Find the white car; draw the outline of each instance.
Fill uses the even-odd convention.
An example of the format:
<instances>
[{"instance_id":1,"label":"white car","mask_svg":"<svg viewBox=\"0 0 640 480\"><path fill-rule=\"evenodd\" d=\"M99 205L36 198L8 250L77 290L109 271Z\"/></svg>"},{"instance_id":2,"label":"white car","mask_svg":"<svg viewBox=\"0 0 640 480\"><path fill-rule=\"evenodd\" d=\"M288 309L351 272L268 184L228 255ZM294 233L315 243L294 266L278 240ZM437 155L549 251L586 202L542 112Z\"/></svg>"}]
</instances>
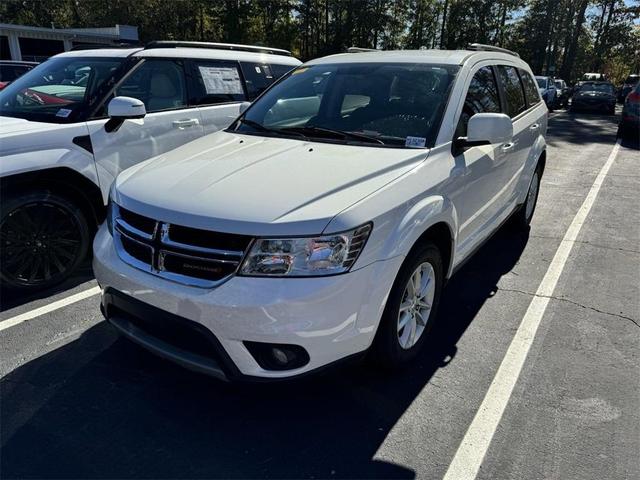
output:
<instances>
[{"instance_id":1,"label":"white car","mask_svg":"<svg viewBox=\"0 0 640 480\"><path fill-rule=\"evenodd\" d=\"M72 273L89 249L93 233L104 219L109 189L114 178L123 169L228 126L239 114L241 104L255 98L278 78L301 63L286 51L266 47L188 42L155 42L143 48L80 50L57 55L16 80L0 92L0 178L2 195L0 217L0 280L3 286L24 290L43 288L59 282Z\"/></svg>"},{"instance_id":2,"label":"white car","mask_svg":"<svg viewBox=\"0 0 640 480\"><path fill-rule=\"evenodd\" d=\"M154 352L190 368L225 379L269 379L296 376L373 349L375 360L394 367L415 356L433 327L444 282L509 218L526 229L533 215L546 156L547 109L539 94L529 66L515 55L492 47L473 45L474 49L458 51L427 50L349 53L308 61L272 87L228 128L125 171L114 181L108 218L94 240L94 271L102 292L102 313L121 333Z\"/></svg>"},{"instance_id":3,"label":"white car","mask_svg":"<svg viewBox=\"0 0 640 480\"><path fill-rule=\"evenodd\" d=\"M548 108L552 111L556 107L558 92L556 85L552 77L542 76L536 76L535 78L538 86L538 90L542 98L546 104Z\"/></svg>"}]
</instances>

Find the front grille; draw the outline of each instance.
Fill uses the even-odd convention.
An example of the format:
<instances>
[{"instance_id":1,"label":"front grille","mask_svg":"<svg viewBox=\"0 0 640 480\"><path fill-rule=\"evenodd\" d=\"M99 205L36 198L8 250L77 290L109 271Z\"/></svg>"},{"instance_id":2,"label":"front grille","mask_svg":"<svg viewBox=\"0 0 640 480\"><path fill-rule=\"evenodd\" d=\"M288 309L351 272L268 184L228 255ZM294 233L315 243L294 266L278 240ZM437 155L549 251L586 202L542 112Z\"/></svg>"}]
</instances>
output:
<instances>
[{"instance_id":1,"label":"front grille","mask_svg":"<svg viewBox=\"0 0 640 480\"><path fill-rule=\"evenodd\" d=\"M249 236L215 232L158 221L135 213L114 205L114 238L119 257L134 267L176 282L199 287L213 287L225 280L236 272L244 255L252 240Z\"/></svg>"}]
</instances>

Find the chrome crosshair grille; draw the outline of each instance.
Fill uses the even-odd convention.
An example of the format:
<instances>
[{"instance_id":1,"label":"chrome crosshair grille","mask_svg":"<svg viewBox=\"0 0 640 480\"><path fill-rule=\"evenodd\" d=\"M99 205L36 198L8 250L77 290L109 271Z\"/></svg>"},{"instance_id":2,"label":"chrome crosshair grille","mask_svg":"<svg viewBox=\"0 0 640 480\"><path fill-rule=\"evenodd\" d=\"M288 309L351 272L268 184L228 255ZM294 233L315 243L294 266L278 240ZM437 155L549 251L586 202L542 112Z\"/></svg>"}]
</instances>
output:
<instances>
[{"instance_id":1,"label":"chrome crosshair grille","mask_svg":"<svg viewBox=\"0 0 640 480\"><path fill-rule=\"evenodd\" d=\"M118 254L123 261L143 271L186 285L210 288L220 284L236 272L253 237L208 231L154 220L114 205L114 240Z\"/></svg>"}]
</instances>

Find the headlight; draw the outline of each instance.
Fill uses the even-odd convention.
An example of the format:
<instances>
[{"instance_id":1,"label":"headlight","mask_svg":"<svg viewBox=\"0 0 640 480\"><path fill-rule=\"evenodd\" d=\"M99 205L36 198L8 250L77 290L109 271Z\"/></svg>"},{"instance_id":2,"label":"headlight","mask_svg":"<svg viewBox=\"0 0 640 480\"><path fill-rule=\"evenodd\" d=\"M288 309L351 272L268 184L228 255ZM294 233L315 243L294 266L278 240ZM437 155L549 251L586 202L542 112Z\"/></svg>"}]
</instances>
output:
<instances>
[{"instance_id":1,"label":"headlight","mask_svg":"<svg viewBox=\"0 0 640 480\"><path fill-rule=\"evenodd\" d=\"M308 238L266 238L256 239L240 270L240 275L257 276L277 276L296 277L333 275L347 272L356 261L364 246L371 231L371 223L347 232Z\"/></svg>"}]
</instances>

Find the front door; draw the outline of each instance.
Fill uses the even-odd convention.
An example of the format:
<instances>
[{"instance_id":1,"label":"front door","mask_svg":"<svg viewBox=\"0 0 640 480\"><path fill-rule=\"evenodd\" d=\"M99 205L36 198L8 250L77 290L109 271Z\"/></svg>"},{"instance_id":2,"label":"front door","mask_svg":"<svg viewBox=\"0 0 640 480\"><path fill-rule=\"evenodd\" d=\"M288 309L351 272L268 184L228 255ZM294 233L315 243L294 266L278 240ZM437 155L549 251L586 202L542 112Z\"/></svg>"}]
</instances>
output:
<instances>
[{"instance_id":1,"label":"front door","mask_svg":"<svg viewBox=\"0 0 640 480\"><path fill-rule=\"evenodd\" d=\"M104 128L107 118L87 121L103 196L106 200L110 186L118 173L138 163L176 148L203 135L203 128L200 113L197 108L188 106L187 84L183 62L179 60L155 58L144 60L132 71L116 89L114 96L124 96L136 98L144 102L148 114L141 120L126 120L116 131L108 132Z\"/></svg>"},{"instance_id":2,"label":"front door","mask_svg":"<svg viewBox=\"0 0 640 480\"><path fill-rule=\"evenodd\" d=\"M464 256L469 251L483 238L492 218L499 212L504 191L502 180L508 155L504 145L487 145L470 148L455 157L455 166L451 175L465 177L465 187L456 206L459 221L458 228L460 254ZM503 109L500 99L497 79L493 69L489 64L476 69L470 81L454 137L466 137L469 118L478 113L502 113Z\"/></svg>"}]
</instances>

